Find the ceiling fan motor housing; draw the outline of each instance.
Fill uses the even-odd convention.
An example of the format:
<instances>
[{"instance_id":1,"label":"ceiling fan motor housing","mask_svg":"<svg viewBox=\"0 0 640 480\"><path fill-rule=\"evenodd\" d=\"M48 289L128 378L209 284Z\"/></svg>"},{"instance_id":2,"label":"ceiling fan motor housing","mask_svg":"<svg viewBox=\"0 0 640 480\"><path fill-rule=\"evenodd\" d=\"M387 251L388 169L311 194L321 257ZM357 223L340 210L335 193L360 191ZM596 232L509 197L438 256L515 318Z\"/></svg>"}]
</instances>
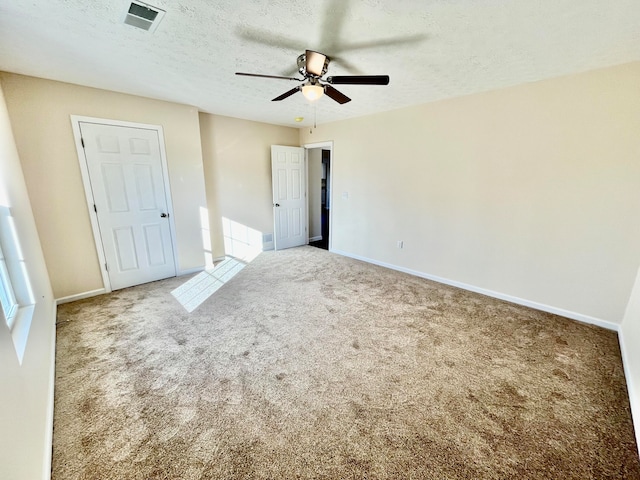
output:
<instances>
[{"instance_id":1,"label":"ceiling fan motor housing","mask_svg":"<svg viewBox=\"0 0 640 480\"><path fill-rule=\"evenodd\" d=\"M305 77L312 77L319 78L326 74L330 61L329 57L321 53L309 50L307 50L297 58L298 71Z\"/></svg>"}]
</instances>

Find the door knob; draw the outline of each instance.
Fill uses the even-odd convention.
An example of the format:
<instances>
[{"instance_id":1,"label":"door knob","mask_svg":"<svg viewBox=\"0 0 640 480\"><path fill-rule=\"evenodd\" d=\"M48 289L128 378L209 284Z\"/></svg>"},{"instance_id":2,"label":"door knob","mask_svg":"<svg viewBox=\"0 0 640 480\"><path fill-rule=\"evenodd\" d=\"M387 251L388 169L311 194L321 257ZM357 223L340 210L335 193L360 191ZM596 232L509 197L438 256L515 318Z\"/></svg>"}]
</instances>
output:
<instances>
[{"instance_id":1,"label":"door knob","mask_svg":"<svg viewBox=\"0 0 640 480\"><path fill-rule=\"evenodd\" d=\"M163 218L169 217L168 216L168 214L166 213L161 213L160 217Z\"/></svg>"},{"instance_id":2,"label":"door knob","mask_svg":"<svg viewBox=\"0 0 640 480\"><path fill-rule=\"evenodd\" d=\"M275 203L274 205L275 207L279 207L281 206L277 203Z\"/></svg>"}]
</instances>

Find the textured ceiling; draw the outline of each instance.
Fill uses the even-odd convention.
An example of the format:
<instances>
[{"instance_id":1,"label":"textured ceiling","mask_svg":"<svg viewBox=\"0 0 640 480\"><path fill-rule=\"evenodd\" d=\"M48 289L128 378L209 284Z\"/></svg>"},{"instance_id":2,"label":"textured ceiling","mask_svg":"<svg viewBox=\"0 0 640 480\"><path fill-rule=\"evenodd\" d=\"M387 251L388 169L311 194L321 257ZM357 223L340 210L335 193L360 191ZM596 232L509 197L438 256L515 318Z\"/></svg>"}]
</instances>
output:
<instances>
[{"instance_id":1,"label":"textured ceiling","mask_svg":"<svg viewBox=\"0 0 640 480\"><path fill-rule=\"evenodd\" d=\"M0 0L0 70L29 75L193 105L205 112L294 126L294 117L304 116L303 126L312 124L316 114L318 124L607 66L640 60L640 0L349 0L152 0L147 2L167 11L154 34L122 23L130 2L121 0ZM236 71L282 75L295 73L296 57L306 49L318 50L336 59L329 65L329 75L368 74L388 74L392 78L389 86L337 86L353 100L341 106L325 96L312 106L299 93L281 102L269 101L296 85L291 81L234 76Z\"/></svg>"}]
</instances>

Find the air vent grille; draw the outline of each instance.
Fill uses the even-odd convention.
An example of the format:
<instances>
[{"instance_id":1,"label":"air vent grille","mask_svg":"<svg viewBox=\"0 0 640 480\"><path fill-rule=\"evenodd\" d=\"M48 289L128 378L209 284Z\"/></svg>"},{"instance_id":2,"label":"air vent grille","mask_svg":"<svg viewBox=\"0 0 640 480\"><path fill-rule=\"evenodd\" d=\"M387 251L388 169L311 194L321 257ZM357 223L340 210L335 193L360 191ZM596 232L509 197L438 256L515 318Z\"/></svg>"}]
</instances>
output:
<instances>
[{"instance_id":1,"label":"air vent grille","mask_svg":"<svg viewBox=\"0 0 640 480\"><path fill-rule=\"evenodd\" d=\"M134 1L130 5L124 19L124 23L138 28L152 32L156 29L165 12L158 8L138 1Z\"/></svg>"},{"instance_id":2,"label":"air vent grille","mask_svg":"<svg viewBox=\"0 0 640 480\"><path fill-rule=\"evenodd\" d=\"M153 22L157 16L158 11L145 6L134 3L133 2L130 6L128 13L135 16L145 19L151 22Z\"/></svg>"}]
</instances>

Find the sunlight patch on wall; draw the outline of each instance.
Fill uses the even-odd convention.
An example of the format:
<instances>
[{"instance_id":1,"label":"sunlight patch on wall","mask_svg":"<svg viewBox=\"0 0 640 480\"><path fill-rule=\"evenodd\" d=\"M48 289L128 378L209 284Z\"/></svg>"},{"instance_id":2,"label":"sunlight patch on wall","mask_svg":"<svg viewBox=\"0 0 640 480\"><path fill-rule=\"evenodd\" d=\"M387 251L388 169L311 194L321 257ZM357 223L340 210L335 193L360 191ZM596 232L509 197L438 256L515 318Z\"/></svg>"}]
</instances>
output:
<instances>
[{"instance_id":1,"label":"sunlight patch on wall","mask_svg":"<svg viewBox=\"0 0 640 480\"><path fill-rule=\"evenodd\" d=\"M222 221L225 250L226 255L249 262L253 260L263 249L263 233L240 223L223 217Z\"/></svg>"},{"instance_id":2,"label":"sunlight patch on wall","mask_svg":"<svg viewBox=\"0 0 640 480\"><path fill-rule=\"evenodd\" d=\"M200 206L200 218L202 241L203 248L204 252L205 264L205 268L213 268L214 264L212 252L209 217L208 209Z\"/></svg>"},{"instance_id":3,"label":"sunlight patch on wall","mask_svg":"<svg viewBox=\"0 0 640 480\"><path fill-rule=\"evenodd\" d=\"M190 314L193 311L239 272L247 264L236 259L228 257L212 269L208 269L198 274L179 287L172 291L171 293L183 306Z\"/></svg>"}]
</instances>

